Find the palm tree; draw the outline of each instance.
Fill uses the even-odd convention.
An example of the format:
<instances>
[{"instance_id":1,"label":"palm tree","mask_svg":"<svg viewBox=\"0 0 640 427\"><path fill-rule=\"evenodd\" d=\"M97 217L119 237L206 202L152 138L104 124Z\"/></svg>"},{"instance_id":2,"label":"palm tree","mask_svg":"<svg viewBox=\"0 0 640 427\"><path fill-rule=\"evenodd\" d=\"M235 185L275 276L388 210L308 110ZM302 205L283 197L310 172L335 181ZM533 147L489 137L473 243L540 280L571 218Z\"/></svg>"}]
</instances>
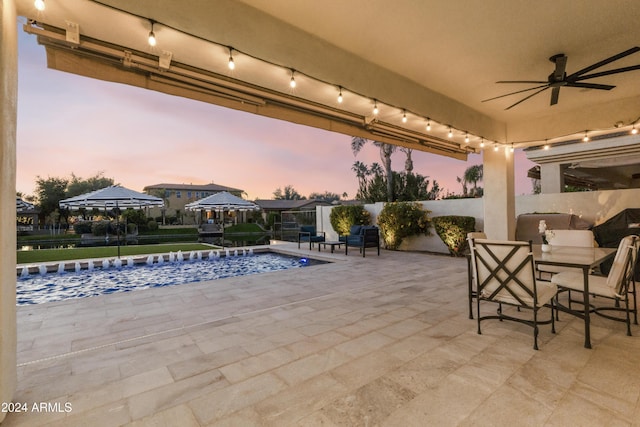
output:
<instances>
[{"instance_id":1,"label":"palm tree","mask_svg":"<svg viewBox=\"0 0 640 427\"><path fill-rule=\"evenodd\" d=\"M463 178L459 177L456 177L457 182L462 184L463 193L463 197L467 197L468 193L467 181L465 177L463 175Z\"/></svg>"},{"instance_id":2,"label":"palm tree","mask_svg":"<svg viewBox=\"0 0 640 427\"><path fill-rule=\"evenodd\" d=\"M393 202L393 172L391 168L391 156L395 150L396 146L389 144L376 141L372 143L379 148L381 160L384 166L387 188L387 198L389 202ZM357 155L362 148L368 141L367 139L360 137L352 137L351 147L354 155Z\"/></svg>"},{"instance_id":3,"label":"palm tree","mask_svg":"<svg viewBox=\"0 0 640 427\"><path fill-rule=\"evenodd\" d=\"M399 149L406 154L405 167L405 171L407 174L411 174L413 170L413 166L412 153L413 149L404 147Z\"/></svg>"},{"instance_id":4,"label":"palm tree","mask_svg":"<svg viewBox=\"0 0 640 427\"><path fill-rule=\"evenodd\" d=\"M482 164L476 165L471 166L466 169L464 174L464 178L467 183L473 183L473 190L471 195L475 197L479 196L479 192L483 189L477 187L477 183L483 179L483 165Z\"/></svg>"}]
</instances>

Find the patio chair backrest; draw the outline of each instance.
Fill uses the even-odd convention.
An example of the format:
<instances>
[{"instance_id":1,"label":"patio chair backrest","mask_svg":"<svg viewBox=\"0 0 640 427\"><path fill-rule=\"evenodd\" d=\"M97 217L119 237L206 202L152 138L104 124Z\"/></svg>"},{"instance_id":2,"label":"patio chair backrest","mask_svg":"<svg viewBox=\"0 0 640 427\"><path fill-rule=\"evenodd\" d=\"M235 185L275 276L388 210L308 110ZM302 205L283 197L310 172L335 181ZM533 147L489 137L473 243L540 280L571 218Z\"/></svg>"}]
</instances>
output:
<instances>
[{"instance_id":1,"label":"patio chair backrest","mask_svg":"<svg viewBox=\"0 0 640 427\"><path fill-rule=\"evenodd\" d=\"M554 235L555 236L548 241L552 245L582 247L594 247L595 245L594 234L589 230L552 230Z\"/></svg>"},{"instance_id":2,"label":"patio chair backrest","mask_svg":"<svg viewBox=\"0 0 640 427\"><path fill-rule=\"evenodd\" d=\"M300 232L305 232L310 233L311 236L316 236L316 227L312 225L302 225L300 228Z\"/></svg>"},{"instance_id":3,"label":"patio chair backrest","mask_svg":"<svg viewBox=\"0 0 640 427\"><path fill-rule=\"evenodd\" d=\"M475 259L475 266L478 290L482 298L512 304L529 307L535 307L537 303L535 274L531 242L509 241L501 241L482 239L473 239L473 248L472 255Z\"/></svg>"},{"instance_id":4,"label":"patio chair backrest","mask_svg":"<svg viewBox=\"0 0 640 427\"><path fill-rule=\"evenodd\" d=\"M482 232L467 232L467 237L469 249L471 256L472 278L473 281L476 282L475 271L476 270L475 263L475 258L473 255L473 239L487 239L486 233Z\"/></svg>"},{"instance_id":5,"label":"patio chair backrest","mask_svg":"<svg viewBox=\"0 0 640 427\"><path fill-rule=\"evenodd\" d=\"M624 237L620 242L612 265L607 278L607 285L614 289L616 295L623 295L626 293L627 285L633 277L638 254L638 244L639 238L635 235L630 235Z\"/></svg>"}]
</instances>

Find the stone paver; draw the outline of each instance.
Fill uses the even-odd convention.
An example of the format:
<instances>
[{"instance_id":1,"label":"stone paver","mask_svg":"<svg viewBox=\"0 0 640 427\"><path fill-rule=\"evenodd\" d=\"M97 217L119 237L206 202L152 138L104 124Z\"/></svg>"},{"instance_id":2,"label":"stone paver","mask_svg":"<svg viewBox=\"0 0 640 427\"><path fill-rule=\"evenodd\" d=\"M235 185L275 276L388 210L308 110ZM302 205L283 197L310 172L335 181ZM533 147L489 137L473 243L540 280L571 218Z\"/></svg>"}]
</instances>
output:
<instances>
[{"instance_id":1,"label":"stone paver","mask_svg":"<svg viewBox=\"0 0 640 427\"><path fill-rule=\"evenodd\" d=\"M466 260L419 253L381 251L381 257L320 253L334 263L300 269L18 308L18 388L14 402L26 402L29 412L8 414L1 426L334 426L359 425L400 426L451 425L573 425L594 423L635 426L640 418L640 327L633 326L634 337L626 337L624 325L594 316L592 323L593 350L583 349L583 322L563 314L554 336L547 325L540 328L540 351L532 350L532 329L509 322L486 321L479 336L475 320L467 319ZM275 249L317 257L318 251L297 250L296 245L274 245ZM44 411L31 410L42 403Z\"/></svg>"}]
</instances>

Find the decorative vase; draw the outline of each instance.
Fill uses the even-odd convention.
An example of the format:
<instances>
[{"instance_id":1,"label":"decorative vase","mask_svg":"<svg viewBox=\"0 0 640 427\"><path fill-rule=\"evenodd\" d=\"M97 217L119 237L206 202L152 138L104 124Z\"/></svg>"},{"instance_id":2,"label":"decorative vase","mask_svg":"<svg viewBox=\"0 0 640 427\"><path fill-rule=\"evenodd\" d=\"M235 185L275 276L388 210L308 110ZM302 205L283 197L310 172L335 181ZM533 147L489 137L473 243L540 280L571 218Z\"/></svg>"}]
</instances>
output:
<instances>
[{"instance_id":1,"label":"decorative vase","mask_svg":"<svg viewBox=\"0 0 640 427\"><path fill-rule=\"evenodd\" d=\"M542 252L551 252L552 248L553 247L549 244L542 244L541 248Z\"/></svg>"}]
</instances>

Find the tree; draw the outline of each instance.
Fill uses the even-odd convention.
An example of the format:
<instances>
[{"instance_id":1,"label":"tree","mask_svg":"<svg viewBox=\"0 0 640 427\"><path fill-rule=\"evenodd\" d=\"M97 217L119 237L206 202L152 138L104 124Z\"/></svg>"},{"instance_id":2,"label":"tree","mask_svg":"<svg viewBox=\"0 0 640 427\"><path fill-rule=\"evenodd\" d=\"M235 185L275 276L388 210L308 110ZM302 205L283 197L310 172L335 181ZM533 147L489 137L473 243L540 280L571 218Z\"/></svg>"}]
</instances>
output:
<instances>
[{"instance_id":1,"label":"tree","mask_svg":"<svg viewBox=\"0 0 640 427\"><path fill-rule=\"evenodd\" d=\"M114 179L103 177L103 172L99 172L86 180L76 176L72 173L70 178L49 177L46 179L37 176L35 190L37 199L37 203L40 208L42 219L49 217L54 218L58 222L63 218L67 223L70 212L66 209L59 209L59 201L68 198L76 196L92 191L107 187L114 184Z\"/></svg>"},{"instance_id":2,"label":"tree","mask_svg":"<svg viewBox=\"0 0 640 427\"><path fill-rule=\"evenodd\" d=\"M309 195L309 199L319 199L324 200L330 203L334 201L336 201L340 200L340 195L338 194L327 191L323 192L325 193L318 193L314 192Z\"/></svg>"},{"instance_id":3,"label":"tree","mask_svg":"<svg viewBox=\"0 0 640 427\"><path fill-rule=\"evenodd\" d=\"M281 188L277 188L273 193L274 199L279 200L305 200L306 198L298 193L291 185L284 186L284 192Z\"/></svg>"},{"instance_id":4,"label":"tree","mask_svg":"<svg viewBox=\"0 0 640 427\"><path fill-rule=\"evenodd\" d=\"M438 183L434 180L429 190L430 182L428 178L419 174L392 172L393 176L393 185L392 192L394 200L403 201L432 200L439 198L441 190ZM379 164L375 163L369 169L360 162L356 162L352 168L357 175L359 180L359 188L355 198L370 203L387 201L387 182L383 171Z\"/></svg>"},{"instance_id":5,"label":"tree","mask_svg":"<svg viewBox=\"0 0 640 427\"><path fill-rule=\"evenodd\" d=\"M473 189L471 193L472 197L478 197L482 195L482 188L477 186L478 182L483 180L483 165L481 164L479 165L473 165L469 167L465 170L464 177L466 182L473 184Z\"/></svg>"},{"instance_id":6,"label":"tree","mask_svg":"<svg viewBox=\"0 0 640 427\"><path fill-rule=\"evenodd\" d=\"M387 186L387 201L393 201L393 175L391 167L391 157L397 146L377 141L373 141L373 144L379 148L380 153L380 157L384 167ZM362 148L368 141L367 139L360 137L352 137L351 147L354 155L358 154Z\"/></svg>"},{"instance_id":7,"label":"tree","mask_svg":"<svg viewBox=\"0 0 640 427\"><path fill-rule=\"evenodd\" d=\"M477 185L479 181L482 181L483 177L483 165L472 165L466 169L462 178L457 176L457 182L461 183L463 191L462 196L465 197L481 197L483 194L483 189ZM469 192L468 185L473 184L473 188Z\"/></svg>"},{"instance_id":8,"label":"tree","mask_svg":"<svg viewBox=\"0 0 640 427\"><path fill-rule=\"evenodd\" d=\"M104 172L100 171L95 175L87 179L83 179L72 174L67 186L65 198L68 198L104 188L114 185L114 180L111 178L107 178L103 176Z\"/></svg>"},{"instance_id":9,"label":"tree","mask_svg":"<svg viewBox=\"0 0 640 427\"><path fill-rule=\"evenodd\" d=\"M46 218L58 212L59 205L58 202L66 197L66 191L69 180L64 178L49 177L45 179L37 175L35 192L37 197L42 222L46 223Z\"/></svg>"}]
</instances>

